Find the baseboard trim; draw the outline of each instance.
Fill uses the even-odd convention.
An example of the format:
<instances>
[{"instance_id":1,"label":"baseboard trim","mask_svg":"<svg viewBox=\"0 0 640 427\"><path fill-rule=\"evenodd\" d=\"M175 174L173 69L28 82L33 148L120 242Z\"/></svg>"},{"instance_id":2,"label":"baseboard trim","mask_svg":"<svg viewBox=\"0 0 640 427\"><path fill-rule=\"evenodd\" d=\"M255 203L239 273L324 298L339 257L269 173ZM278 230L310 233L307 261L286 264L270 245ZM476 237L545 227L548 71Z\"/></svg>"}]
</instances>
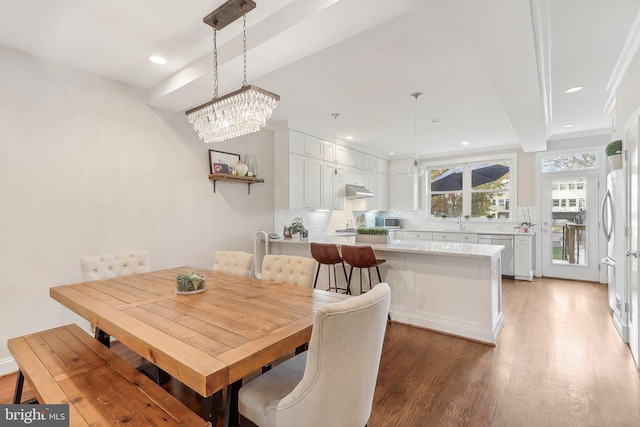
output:
<instances>
[{"instance_id":1,"label":"baseboard trim","mask_svg":"<svg viewBox=\"0 0 640 427\"><path fill-rule=\"evenodd\" d=\"M18 371L18 367L13 357L4 359L0 360L0 376L2 376L17 372Z\"/></svg>"}]
</instances>

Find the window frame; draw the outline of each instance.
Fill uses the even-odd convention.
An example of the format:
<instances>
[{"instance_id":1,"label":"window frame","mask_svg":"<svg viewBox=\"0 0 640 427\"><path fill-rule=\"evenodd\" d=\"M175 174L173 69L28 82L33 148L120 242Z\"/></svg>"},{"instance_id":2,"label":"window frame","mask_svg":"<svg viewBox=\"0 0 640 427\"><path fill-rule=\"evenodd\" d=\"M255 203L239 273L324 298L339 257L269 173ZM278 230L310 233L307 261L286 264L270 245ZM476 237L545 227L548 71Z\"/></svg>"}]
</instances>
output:
<instances>
[{"instance_id":1,"label":"window frame","mask_svg":"<svg viewBox=\"0 0 640 427\"><path fill-rule=\"evenodd\" d=\"M494 218L493 220L504 222L511 222L516 221L517 215L516 207L518 206L517 197L517 153L506 153L502 154L460 158L429 162L424 162L425 169L425 173L422 179L422 184L424 189L423 194L425 197L425 216L427 221L442 221L442 219L431 215L431 193L430 178L432 169L452 168L461 166L465 168L475 164L480 164L490 162L509 162L509 187L507 191L509 195L509 218ZM461 216L471 215L471 201L474 191L471 187L471 182L470 173L463 177L463 189L460 191L452 191L448 193L458 193L462 194L462 212ZM472 217L471 220L480 220L480 217Z\"/></svg>"}]
</instances>

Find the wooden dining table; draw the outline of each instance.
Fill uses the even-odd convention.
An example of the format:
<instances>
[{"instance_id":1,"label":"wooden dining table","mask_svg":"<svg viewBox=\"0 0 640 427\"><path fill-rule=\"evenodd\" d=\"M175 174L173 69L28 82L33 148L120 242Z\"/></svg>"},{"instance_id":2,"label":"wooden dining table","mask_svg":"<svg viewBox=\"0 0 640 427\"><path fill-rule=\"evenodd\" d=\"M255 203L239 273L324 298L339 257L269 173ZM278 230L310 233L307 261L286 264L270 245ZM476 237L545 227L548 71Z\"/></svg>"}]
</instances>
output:
<instances>
[{"instance_id":1,"label":"wooden dining table","mask_svg":"<svg viewBox=\"0 0 640 427\"><path fill-rule=\"evenodd\" d=\"M180 267L102 280L52 287L49 292L51 297L93 324L106 345L110 335L204 397L212 398L210 414L214 427L216 423L216 408L223 389L227 386L227 402L225 406L225 425L234 425L237 421L237 392L244 377L309 341L315 312L321 306L343 300L349 296L320 290L281 284L193 267ZM176 294L176 275L196 272L205 278L206 284L204 292L187 295Z\"/></svg>"}]
</instances>

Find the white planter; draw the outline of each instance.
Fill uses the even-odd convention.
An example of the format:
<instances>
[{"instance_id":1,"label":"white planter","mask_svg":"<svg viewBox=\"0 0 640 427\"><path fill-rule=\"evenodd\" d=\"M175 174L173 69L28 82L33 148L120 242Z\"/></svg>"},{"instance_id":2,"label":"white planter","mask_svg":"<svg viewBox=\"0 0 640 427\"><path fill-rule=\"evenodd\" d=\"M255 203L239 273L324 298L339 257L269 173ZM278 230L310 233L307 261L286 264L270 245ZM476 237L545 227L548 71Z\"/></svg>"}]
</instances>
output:
<instances>
[{"instance_id":1,"label":"white planter","mask_svg":"<svg viewBox=\"0 0 640 427\"><path fill-rule=\"evenodd\" d=\"M389 235L373 235L357 234L356 237L356 242L359 243L373 243L384 244L388 243L389 239Z\"/></svg>"},{"instance_id":2,"label":"white planter","mask_svg":"<svg viewBox=\"0 0 640 427\"><path fill-rule=\"evenodd\" d=\"M622 169L622 155L620 154L616 154L614 155L608 156L608 159L612 170Z\"/></svg>"}]
</instances>

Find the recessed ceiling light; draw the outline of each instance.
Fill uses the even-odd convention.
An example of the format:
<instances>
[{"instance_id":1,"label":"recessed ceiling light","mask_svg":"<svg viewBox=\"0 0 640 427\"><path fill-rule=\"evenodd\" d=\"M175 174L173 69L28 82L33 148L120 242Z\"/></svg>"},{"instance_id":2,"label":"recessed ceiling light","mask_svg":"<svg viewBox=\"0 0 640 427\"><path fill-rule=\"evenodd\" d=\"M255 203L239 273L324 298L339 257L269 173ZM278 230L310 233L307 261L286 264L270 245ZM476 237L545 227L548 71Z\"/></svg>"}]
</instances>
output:
<instances>
[{"instance_id":1,"label":"recessed ceiling light","mask_svg":"<svg viewBox=\"0 0 640 427\"><path fill-rule=\"evenodd\" d=\"M157 55L153 55L149 57L149 60L155 64L164 65L167 63L167 60L163 57Z\"/></svg>"},{"instance_id":2,"label":"recessed ceiling light","mask_svg":"<svg viewBox=\"0 0 640 427\"><path fill-rule=\"evenodd\" d=\"M350 140L354 140L354 137L351 135L349 135L345 137L347 138L345 139Z\"/></svg>"},{"instance_id":3,"label":"recessed ceiling light","mask_svg":"<svg viewBox=\"0 0 640 427\"><path fill-rule=\"evenodd\" d=\"M387 153L390 155L394 155L396 153L392 152Z\"/></svg>"},{"instance_id":4,"label":"recessed ceiling light","mask_svg":"<svg viewBox=\"0 0 640 427\"><path fill-rule=\"evenodd\" d=\"M579 86L575 86L577 87L572 87L565 90L565 93L574 93L583 90L583 87Z\"/></svg>"},{"instance_id":5,"label":"recessed ceiling light","mask_svg":"<svg viewBox=\"0 0 640 427\"><path fill-rule=\"evenodd\" d=\"M573 124L567 124L562 127L566 128L570 128L576 126Z\"/></svg>"},{"instance_id":6,"label":"recessed ceiling light","mask_svg":"<svg viewBox=\"0 0 640 427\"><path fill-rule=\"evenodd\" d=\"M462 140L461 145L469 145L469 141L463 141Z\"/></svg>"}]
</instances>

